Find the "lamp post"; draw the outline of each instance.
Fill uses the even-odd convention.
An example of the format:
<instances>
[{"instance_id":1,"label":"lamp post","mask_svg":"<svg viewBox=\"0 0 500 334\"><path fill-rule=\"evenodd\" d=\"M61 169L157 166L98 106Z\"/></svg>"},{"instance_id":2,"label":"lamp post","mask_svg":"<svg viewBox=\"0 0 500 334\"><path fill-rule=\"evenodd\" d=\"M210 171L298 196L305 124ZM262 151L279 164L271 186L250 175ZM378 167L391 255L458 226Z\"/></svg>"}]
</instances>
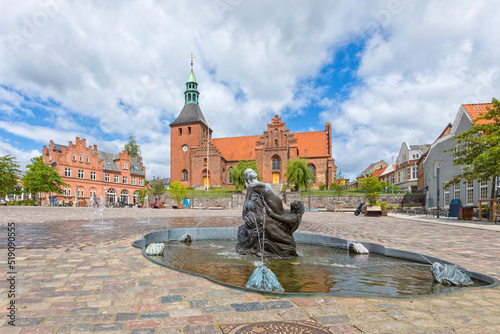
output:
<instances>
[{"instance_id":1,"label":"lamp post","mask_svg":"<svg viewBox=\"0 0 500 334\"><path fill-rule=\"evenodd\" d=\"M195 207L194 206L194 197L195 193L194 193L196 186L197 185L193 185L192 192L193 193L192 198L192 203L191 208Z\"/></svg>"},{"instance_id":2,"label":"lamp post","mask_svg":"<svg viewBox=\"0 0 500 334\"><path fill-rule=\"evenodd\" d=\"M308 202L309 209L308 209L310 213L311 205L311 179L308 180L309 190L309 202L308 200L309 204Z\"/></svg>"}]
</instances>

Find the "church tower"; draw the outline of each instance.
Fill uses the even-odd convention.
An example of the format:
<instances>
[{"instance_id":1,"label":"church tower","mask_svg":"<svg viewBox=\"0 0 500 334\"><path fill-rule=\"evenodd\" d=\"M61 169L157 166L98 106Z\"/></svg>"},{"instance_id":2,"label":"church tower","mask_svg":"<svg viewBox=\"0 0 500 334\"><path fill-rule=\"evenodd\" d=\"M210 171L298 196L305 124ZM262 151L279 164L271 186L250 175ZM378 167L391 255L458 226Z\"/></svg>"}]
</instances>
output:
<instances>
[{"instance_id":1,"label":"church tower","mask_svg":"<svg viewBox=\"0 0 500 334\"><path fill-rule=\"evenodd\" d=\"M204 145L206 146L207 138L212 132L207 123L199 106L199 97L198 86L193 69L193 56L191 59L191 69L184 94L185 96L185 104L177 118L170 124L171 132L170 178L171 183L178 181L184 184L184 186L189 187L194 185L192 155Z\"/></svg>"}]
</instances>

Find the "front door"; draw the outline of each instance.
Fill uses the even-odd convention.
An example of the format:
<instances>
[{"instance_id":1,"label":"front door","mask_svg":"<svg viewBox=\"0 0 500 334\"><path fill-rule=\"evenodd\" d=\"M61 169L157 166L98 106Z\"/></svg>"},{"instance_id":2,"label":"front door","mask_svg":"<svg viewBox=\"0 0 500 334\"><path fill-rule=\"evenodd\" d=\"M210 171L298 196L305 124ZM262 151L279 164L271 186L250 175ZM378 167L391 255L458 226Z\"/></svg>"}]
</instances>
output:
<instances>
[{"instance_id":1,"label":"front door","mask_svg":"<svg viewBox=\"0 0 500 334\"><path fill-rule=\"evenodd\" d=\"M272 183L275 184L280 183L280 173L278 172L273 172L272 175Z\"/></svg>"},{"instance_id":2,"label":"front door","mask_svg":"<svg viewBox=\"0 0 500 334\"><path fill-rule=\"evenodd\" d=\"M209 181L209 177L205 176L203 178L203 184L205 188L207 186Z\"/></svg>"}]
</instances>

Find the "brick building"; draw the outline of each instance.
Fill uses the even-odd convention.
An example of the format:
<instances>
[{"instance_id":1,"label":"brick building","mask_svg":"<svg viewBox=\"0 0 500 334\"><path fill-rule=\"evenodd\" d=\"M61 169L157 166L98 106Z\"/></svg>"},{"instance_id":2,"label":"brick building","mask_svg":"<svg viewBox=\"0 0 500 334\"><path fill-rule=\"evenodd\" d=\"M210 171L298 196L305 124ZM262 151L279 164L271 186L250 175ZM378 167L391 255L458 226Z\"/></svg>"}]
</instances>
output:
<instances>
[{"instance_id":1,"label":"brick building","mask_svg":"<svg viewBox=\"0 0 500 334\"><path fill-rule=\"evenodd\" d=\"M325 131L318 131L291 133L278 115L273 118L262 135L221 138L212 138L212 132L199 106L199 94L192 66L189 78L186 84L185 99L185 105L176 119L170 124L171 130L171 181L181 181L186 187L197 186L231 186L233 181L229 178L229 170L241 160L255 160L260 170L263 182L276 183L285 183L286 164L289 159L300 158L306 158L315 178L314 185L325 184L329 185L336 176L336 167L332 158L331 135L331 124L326 122Z\"/></svg>"},{"instance_id":2,"label":"brick building","mask_svg":"<svg viewBox=\"0 0 500 334\"><path fill-rule=\"evenodd\" d=\"M115 154L99 151L96 145L86 147L86 139L76 138L75 144L70 141L67 146L55 144L51 139L49 147L44 145L42 155L44 162L57 169L63 180L69 186L64 191L64 195L45 194L45 201L52 195L58 201L74 202L81 201L89 201L90 197L99 199L101 195L108 203L122 202L128 204L138 203L138 190L145 188L145 168L139 158L131 158L126 151Z\"/></svg>"}]
</instances>

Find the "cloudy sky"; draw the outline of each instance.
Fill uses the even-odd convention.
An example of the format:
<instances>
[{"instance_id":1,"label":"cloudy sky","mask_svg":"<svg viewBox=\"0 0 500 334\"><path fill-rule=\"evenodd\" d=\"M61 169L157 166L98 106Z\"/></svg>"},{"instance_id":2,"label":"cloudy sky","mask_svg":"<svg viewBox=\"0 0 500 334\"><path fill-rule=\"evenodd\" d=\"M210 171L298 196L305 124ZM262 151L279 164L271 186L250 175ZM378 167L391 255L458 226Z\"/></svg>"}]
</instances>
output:
<instances>
[{"instance_id":1,"label":"cloudy sky","mask_svg":"<svg viewBox=\"0 0 500 334\"><path fill-rule=\"evenodd\" d=\"M452 122L461 104L488 102L500 95L500 46L497 35L500 30L500 6L491 1L272 1L215 0L211 1L112 1L24 0L0 2L0 155L14 155L23 167L52 140L65 145L77 136L107 152L120 152L131 133L136 135L149 176L169 177L170 123L176 118L184 103L183 91L189 74L191 52L195 57L194 68L200 91L200 106L216 137L262 134L274 114L279 114L292 132L323 130L326 122L331 122L333 130L333 157L344 175L353 178L369 164L382 159L391 164L402 144L430 144L448 123Z\"/></svg>"}]
</instances>

